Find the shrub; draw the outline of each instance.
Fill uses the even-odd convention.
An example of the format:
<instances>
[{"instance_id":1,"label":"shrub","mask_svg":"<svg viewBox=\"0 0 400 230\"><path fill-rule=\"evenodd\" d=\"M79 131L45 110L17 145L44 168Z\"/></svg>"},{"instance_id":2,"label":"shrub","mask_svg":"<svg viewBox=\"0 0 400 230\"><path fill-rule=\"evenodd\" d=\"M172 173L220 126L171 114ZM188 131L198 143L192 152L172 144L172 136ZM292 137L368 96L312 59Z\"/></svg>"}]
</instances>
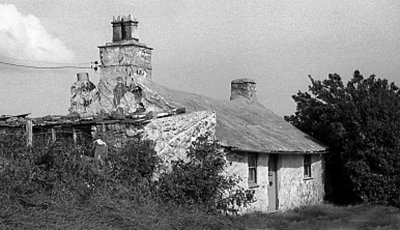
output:
<instances>
[{"instance_id":1,"label":"shrub","mask_svg":"<svg viewBox=\"0 0 400 230\"><path fill-rule=\"evenodd\" d=\"M172 162L172 172L161 175L158 186L160 195L164 200L172 202L179 205L196 205L207 211L214 211L216 210L228 212L236 212L240 207L247 206L249 195L244 189L238 187L239 178L223 173L227 163L226 158L226 154L218 143L214 141L210 141L205 137L201 137L192 145L187 154L187 160L177 160Z\"/></svg>"},{"instance_id":2,"label":"shrub","mask_svg":"<svg viewBox=\"0 0 400 230\"><path fill-rule=\"evenodd\" d=\"M400 151L400 88L393 83L389 83L386 79L380 79L372 75L365 79L359 71L355 71L352 79L345 85L338 74L329 74L328 78L322 81L311 79L311 84L308 92L300 92L292 97L297 104L297 110L294 115L284 118L297 127L325 144L329 147L329 153L325 155L327 180L331 181L332 193L326 198L338 203L366 202L376 204L400 206Z\"/></svg>"}]
</instances>

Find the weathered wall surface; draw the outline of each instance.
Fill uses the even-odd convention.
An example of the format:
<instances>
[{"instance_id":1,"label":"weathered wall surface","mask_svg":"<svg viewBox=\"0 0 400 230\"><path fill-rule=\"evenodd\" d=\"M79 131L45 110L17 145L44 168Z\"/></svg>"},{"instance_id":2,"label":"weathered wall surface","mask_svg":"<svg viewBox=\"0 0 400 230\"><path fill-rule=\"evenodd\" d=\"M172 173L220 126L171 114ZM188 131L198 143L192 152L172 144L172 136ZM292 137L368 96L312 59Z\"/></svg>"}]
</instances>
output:
<instances>
[{"instance_id":1,"label":"weathered wall surface","mask_svg":"<svg viewBox=\"0 0 400 230\"><path fill-rule=\"evenodd\" d=\"M110 43L105 46L99 47L100 51L100 56L101 64L106 67L110 66L119 65L131 65L140 67L148 69L151 69L151 59L152 49L140 43L130 40L132 41L126 41L125 44L123 42L115 43L117 44Z\"/></svg>"},{"instance_id":2,"label":"weathered wall surface","mask_svg":"<svg viewBox=\"0 0 400 230\"><path fill-rule=\"evenodd\" d=\"M138 107L138 103L142 103L146 111L161 111L174 108L166 102L160 95L148 88L145 84L148 72L140 67L132 66L111 66L106 68L102 68L100 74L100 80L97 86L98 92L98 98L94 99L88 110L91 114L95 114L102 110L108 113L114 111L118 108L122 108L127 113L132 113L136 111ZM141 91L141 98L139 99L133 91L133 89L139 87ZM116 98L118 97L118 93L120 94L118 102L116 104Z\"/></svg>"},{"instance_id":3,"label":"weathered wall surface","mask_svg":"<svg viewBox=\"0 0 400 230\"><path fill-rule=\"evenodd\" d=\"M145 83L150 81L152 72L151 59L152 49L143 44L133 40L123 41L113 43L108 43L104 46L99 47L101 66L99 70L100 74L100 79L95 91L91 90L89 94L82 101L80 96L79 98L82 102L79 109L72 109L72 112L77 112L82 116L88 116L98 114L101 112L110 113L117 111L121 113L128 114L134 113L140 110L153 111L159 111L171 109L169 105L157 94L153 92L145 86ZM80 101L75 100L70 102L79 105ZM76 97L76 93L72 93L72 98Z\"/></svg>"},{"instance_id":4,"label":"weathered wall surface","mask_svg":"<svg viewBox=\"0 0 400 230\"><path fill-rule=\"evenodd\" d=\"M120 149L128 139L140 137L143 139L152 140L155 145L155 150L162 161L160 169L163 171L168 169L172 160L185 159L187 150L196 139L204 134L212 138L215 137L216 115L214 112L206 111L200 111L198 112L189 113L154 119L149 123L143 126L128 124L120 124L120 123L101 125L96 126L97 131L101 133L107 133L112 135L112 139L107 141L109 145Z\"/></svg>"},{"instance_id":5,"label":"weathered wall surface","mask_svg":"<svg viewBox=\"0 0 400 230\"><path fill-rule=\"evenodd\" d=\"M314 205L322 202L324 195L323 172L323 163L321 155L312 155L311 178L304 178L304 155L280 155L278 165L278 188L279 210L286 210L296 207L308 205Z\"/></svg>"},{"instance_id":6,"label":"weathered wall surface","mask_svg":"<svg viewBox=\"0 0 400 230\"><path fill-rule=\"evenodd\" d=\"M173 160L186 158L186 151L197 138L202 135L208 135L214 138L215 134L216 120L216 115L214 112L206 111L200 111L187 114L178 115L154 120L144 127L143 134L143 138L151 140L155 142L155 149L158 154L165 165L168 165Z\"/></svg>"},{"instance_id":7,"label":"weathered wall surface","mask_svg":"<svg viewBox=\"0 0 400 230\"><path fill-rule=\"evenodd\" d=\"M244 212L261 211L265 212L268 207L268 154L259 154L257 161L257 187L249 187L248 182L248 157L246 153L240 153L234 158L229 156L228 160L231 162L229 167L227 168L227 172L234 174L238 176L242 179L239 184L240 187L247 189L251 189L255 191L255 194L254 194L256 202L253 203L249 206L240 211Z\"/></svg>"},{"instance_id":8,"label":"weathered wall surface","mask_svg":"<svg viewBox=\"0 0 400 230\"><path fill-rule=\"evenodd\" d=\"M278 162L278 170L277 174L278 186L278 193L279 205L278 210L285 210L305 205L312 205L320 203L323 201L324 194L323 173L323 168L322 157L319 155L312 155L312 163L311 167L312 171L312 178L305 179L303 170L304 155L279 155ZM227 159L232 162L226 171L239 176L242 180L239 185L244 188L255 190L255 194L256 202L251 204L250 206L242 210L244 212L249 212L256 211L267 212L268 208L268 164L269 154L258 154L257 169L257 183L258 187L249 188L248 183L248 161L247 154L243 153L234 158L231 157Z\"/></svg>"}]
</instances>

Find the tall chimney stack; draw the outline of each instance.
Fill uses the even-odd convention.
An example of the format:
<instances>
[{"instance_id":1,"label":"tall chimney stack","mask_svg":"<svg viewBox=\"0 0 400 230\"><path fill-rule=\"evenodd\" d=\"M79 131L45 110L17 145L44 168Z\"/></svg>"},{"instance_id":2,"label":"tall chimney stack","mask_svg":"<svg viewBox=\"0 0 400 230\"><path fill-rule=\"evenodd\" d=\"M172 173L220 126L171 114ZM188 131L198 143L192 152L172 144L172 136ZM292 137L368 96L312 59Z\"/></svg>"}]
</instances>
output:
<instances>
[{"instance_id":1,"label":"tall chimney stack","mask_svg":"<svg viewBox=\"0 0 400 230\"><path fill-rule=\"evenodd\" d=\"M256 83L254 80L250 79L236 79L231 82L231 93L230 100L232 101L241 98L243 98L249 101L250 103L257 102L256 91Z\"/></svg>"}]
</instances>

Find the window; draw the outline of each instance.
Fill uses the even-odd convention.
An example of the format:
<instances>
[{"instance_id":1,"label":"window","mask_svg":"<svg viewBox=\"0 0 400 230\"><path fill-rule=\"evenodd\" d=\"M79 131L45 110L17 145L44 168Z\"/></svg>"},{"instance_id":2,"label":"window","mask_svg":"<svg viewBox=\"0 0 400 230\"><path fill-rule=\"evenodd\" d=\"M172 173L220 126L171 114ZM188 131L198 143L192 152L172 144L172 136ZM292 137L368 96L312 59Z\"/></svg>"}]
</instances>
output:
<instances>
[{"instance_id":1,"label":"window","mask_svg":"<svg viewBox=\"0 0 400 230\"><path fill-rule=\"evenodd\" d=\"M304 177L307 178L311 178L312 174L311 176L311 155L307 154L305 155L304 156Z\"/></svg>"},{"instance_id":2,"label":"window","mask_svg":"<svg viewBox=\"0 0 400 230\"><path fill-rule=\"evenodd\" d=\"M248 153L248 170L249 168L248 175L248 182L250 186L252 185L256 185L257 183L257 154L255 153Z\"/></svg>"}]
</instances>

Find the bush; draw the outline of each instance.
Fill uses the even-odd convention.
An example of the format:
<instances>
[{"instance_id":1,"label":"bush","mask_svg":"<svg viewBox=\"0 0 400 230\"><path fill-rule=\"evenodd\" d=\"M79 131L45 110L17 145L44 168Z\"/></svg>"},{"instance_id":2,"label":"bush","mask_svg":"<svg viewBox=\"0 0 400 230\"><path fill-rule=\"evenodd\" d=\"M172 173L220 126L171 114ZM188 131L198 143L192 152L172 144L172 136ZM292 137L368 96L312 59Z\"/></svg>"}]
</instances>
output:
<instances>
[{"instance_id":1,"label":"bush","mask_svg":"<svg viewBox=\"0 0 400 230\"><path fill-rule=\"evenodd\" d=\"M331 181L332 193L327 198L332 201L340 203L366 202L376 204L400 206L400 148L400 89L394 83L390 83L385 79L380 79L372 75L365 79L359 71L355 71L352 79L345 85L338 74L329 74L328 79L321 81L310 78L312 83L309 88L309 92L300 92L292 97L297 104L297 110L294 115L284 118L300 129L327 145L330 151L325 155L327 180Z\"/></svg>"},{"instance_id":2,"label":"bush","mask_svg":"<svg viewBox=\"0 0 400 230\"><path fill-rule=\"evenodd\" d=\"M19 139L11 138L4 142L0 151L0 225L0 229L148 229L235 229L230 218L207 213L194 206L190 207L184 206L179 207L173 202L167 203L158 198L153 185L152 176L159 162L151 142L135 140L129 141L123 149L110 148L109 157L105 162L101 163L86 155L92 155L90 146L76 146L69 142L59 141L53 144L26 148L23 142L19 143Z\"/></svg>"},{"instance_id":3,"label":"bush","mask_svg":"<svg viewBox=\"0 0 400 230\"><path fill-rule=\"evenodd\" d=\"M226 154L218 144L214 141L210 141L205 137L201 137L192 145L187 154L188 160L178 160L172 162L172 172L161 175L158 186L160 195L164 200L172 202L179 205L195 205L201 207L203 210L212 211L218 210L228 212L236 212L241 207L247 205L249 198L249 194L243 189L236 186L240 179L232 175L227 175L224 171L227 164L226 158Z\"/></svg>"}]
</instances>

